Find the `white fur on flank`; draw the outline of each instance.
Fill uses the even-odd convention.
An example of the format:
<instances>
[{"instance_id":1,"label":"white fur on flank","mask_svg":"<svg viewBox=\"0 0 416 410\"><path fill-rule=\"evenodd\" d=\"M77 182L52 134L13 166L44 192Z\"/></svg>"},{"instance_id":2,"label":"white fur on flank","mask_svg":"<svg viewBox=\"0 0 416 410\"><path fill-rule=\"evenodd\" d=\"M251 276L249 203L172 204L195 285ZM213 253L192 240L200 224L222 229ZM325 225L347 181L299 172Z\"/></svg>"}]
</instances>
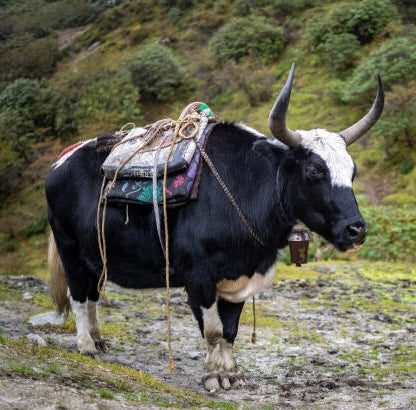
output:
<instances>
[{"instance_id":1,"label":"white fur on flank","mask_svg":"<svg viewBox=\"0 0 416 410\"><path fill-rule=\"evenodd\" d=\"M58 160L54 163L52 165L53 168L56 169L66 162L73 154L83 147L88 143L96 140L95 137L94 139L90 139L82 142L81 144L65 154Z\"/></svg>"},{"instance_id":2,"label":"white fur on flank","mask_svg":"<svg viewBox=\"0 0 416 410\"><path fill-rule=\"evenodd\" d=\"M354 164L346 149L346 144L344 140L339 134L330 132L323 129L313 129L308 131L297 131L302 137L300 145L318 155L322 158L328 167L330 172L331 180L333 186L346 187L352 187L352 179L354 168Z\"/></svg>"},{"instance_id":3,"label":"white fur on flank","mask_svg":"<svg viewBox=\"0 0 416 410\"><path fill-rule=\"evenodd\" d=\"M258 293L271 284L276 272L273 265L265 274L256 273L250 278L247 276L242 276L235 280L228 280L224 279L217 284L217 295L223 299L233 303L239 303Z\"/></svg>"}]
</instances>

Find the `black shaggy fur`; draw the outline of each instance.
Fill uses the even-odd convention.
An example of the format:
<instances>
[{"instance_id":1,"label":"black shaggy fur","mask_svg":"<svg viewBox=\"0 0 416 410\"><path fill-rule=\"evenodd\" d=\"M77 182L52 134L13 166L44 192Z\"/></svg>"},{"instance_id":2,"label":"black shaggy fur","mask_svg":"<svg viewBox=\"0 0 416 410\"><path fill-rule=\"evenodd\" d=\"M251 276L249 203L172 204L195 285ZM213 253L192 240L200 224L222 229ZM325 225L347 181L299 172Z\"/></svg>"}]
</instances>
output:
<instances>
[{"instance_id":1,"label":"black shaggy fur","mask_svg":"<svg viewBox=\"0 0 416 410\"><path fill-rule=\"evenodd\" d=\"M287 236L298 218L343 250L355 242L348 232L348 224L364 224L358 209L351 189L333 188L330 183L328 168L320 157L301 148L289 149L282 144L274 144L234 125L221 123L213 128L207 151L246 217L268 247L263 247L255 241L239 218L208 167L204 163L198 198L185 206L168 210L172 273L171 286L186 286L191 307L202 330L201 307L209 308L216 299L216 284L223 279L235 279L243 275L252 276L255 272L264 273L275 262L278 250L287 244ZM89 142L58 168L51 168L46 183L49 218L73 300L81 302L98 299L97 285L102 266L97 241L96 214L101 182L100 167L107 154L107 149L97 151L95 142ZM126 206L108 205L106 222L106 232L109 280L129 288L164 287L164 258L157 236L152 206L129 205L129 224L125 224ZM234 304L219 300L219 313L224 326L224 337L230 342L234 342L243 303Z\"/></svg>"}]
</instances>

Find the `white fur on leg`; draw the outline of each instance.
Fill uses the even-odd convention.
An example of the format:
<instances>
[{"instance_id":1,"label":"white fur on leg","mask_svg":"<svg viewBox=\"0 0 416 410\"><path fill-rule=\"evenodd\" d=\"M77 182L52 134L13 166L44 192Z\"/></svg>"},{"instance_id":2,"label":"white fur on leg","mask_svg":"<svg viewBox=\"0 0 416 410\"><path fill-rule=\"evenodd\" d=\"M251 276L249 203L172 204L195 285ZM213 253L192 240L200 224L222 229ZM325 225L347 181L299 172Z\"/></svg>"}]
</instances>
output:
<instances>
[{"instance_id":1,"label":"white fur on leg","mask_svg":"<svg viewBox=\"0 0 416 410\"><path fill-rule=\"evenodd\" d=\"M100 340L101 338L98 321L97 308L98 302L88 300L88 316L89 332L94 341Z\"/></svg>"},{"instance_id":2,"label":"white fur on leg","mask_svg":"<svg viewBox=\"0 0 416 410\"><path fill-rule=\"evenodd\" d=\"M98 353L93 340L90 334L89 327L88 301L82 303L74 301L71 297L71 305L75 318L77 333L77 346L80 353L88 355L94 355Z\"/></svg>"},{"instance_id":3,"label":"white fur on leg","mask_svg":"<svg viewBox=\"0 0 416 410\"><path fill-rule=\"evenodd\" d=\"M219 316L218 311L217 301L215 301L211 307L207 309L203 307L201 307L202 312L203 316L204 332L204 337L211 342L214 343L222 337L223 333L223 326Z\"/></svg>"},{"instance_id":4,"label":"white fur on leg","mask_svg":"<svg viewBox=\"0 0 416 410\"><path fill-rule=\"evenodd\" d=\"M226 341L223 337L223 325L219 316L217 302L216 302L208 309L201 307L203 315L204 331L204 335L207 345L207 355L205 360L204 367L207 373L203 380L204 386L207 390L212 391L218 390L219 388L230 389L232 386L241 385L244 379L241 375L237 375L237 366L233 357L232 344Z\"/></svg>"}]
</instances>

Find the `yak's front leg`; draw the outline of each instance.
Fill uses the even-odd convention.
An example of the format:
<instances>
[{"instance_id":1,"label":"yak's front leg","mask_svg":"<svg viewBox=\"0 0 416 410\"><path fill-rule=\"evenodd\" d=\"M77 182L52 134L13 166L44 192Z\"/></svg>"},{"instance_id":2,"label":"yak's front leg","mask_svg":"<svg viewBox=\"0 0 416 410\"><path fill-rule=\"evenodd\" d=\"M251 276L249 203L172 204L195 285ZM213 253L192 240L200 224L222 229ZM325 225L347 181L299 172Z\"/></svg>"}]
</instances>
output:
<instances>
[{"instance_id":1,"label":"yak's front leg","mask_svg":"<svg viewBox=\"0 0 416 410\"><path fill-rule=\"evenodd\" d=\"M203 333L207 346L207 354L204 366L207 373L202 380L205 388L210 391L214 391L222 388L227 390L233 387L239 387L245 384L245 380L243 376L237 372L237 365L233 356L233 345L238 329L238 323L244 302L235 304L219 299L209 309L201 308L202 313Z\"/></svg>"}]
</instances>

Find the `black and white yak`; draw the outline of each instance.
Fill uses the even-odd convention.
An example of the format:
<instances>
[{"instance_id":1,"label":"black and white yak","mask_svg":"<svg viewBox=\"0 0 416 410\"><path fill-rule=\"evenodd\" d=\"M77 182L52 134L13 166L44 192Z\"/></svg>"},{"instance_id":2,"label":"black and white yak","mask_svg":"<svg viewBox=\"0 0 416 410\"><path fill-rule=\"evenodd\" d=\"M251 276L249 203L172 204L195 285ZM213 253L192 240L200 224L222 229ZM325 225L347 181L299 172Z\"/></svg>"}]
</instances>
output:
<instances>
[{"instance_id":1,"label":"black and white yak","mask_svg":"<svg viewBox=\"0 0 416 410\"><path fill-rule=\"evenodd\" d=\"M273 267L279 250L287 245L287 237L298 219L343 252L364 243L367 228L357 205L351 185L357 170L345 147L359 138L375 124L383 110L384 96L380 77L378 77L378 93L371 110L360 120L349 128L337 133L318 128L307 131L293 131L287 128L286 119L294 73L293 65L289 76L270 113L269 126L275 140L269 139L257 131L242 124L219 123L214 126L206 150L250 223L267 246L263 246L256 241L242 222L208 167L204 164L197 200L169 210L171 286L185 286L189 299L189 303L207 345L205 387L209 389L227 388L244 380L238 373L232 350L244 301L272 282L275 271ZM75 316L78 348L81 353L95 355L102 344L96 313L99 294L97 287L102 265L97 239L96 214L102 179L100 169L106 155L96 151L96 139L85 142L66 154L51 166L46 182L49 221L52 229L49 250L52 294L60 312L71 307ZM165 287L165 262L155 226L155 217L151 206L129 206L129 224L125 224L126 210L124 206L109 206L106 218L106 237L109 280L126 287L134 288Z\"/></svg>"}]
</instances>

